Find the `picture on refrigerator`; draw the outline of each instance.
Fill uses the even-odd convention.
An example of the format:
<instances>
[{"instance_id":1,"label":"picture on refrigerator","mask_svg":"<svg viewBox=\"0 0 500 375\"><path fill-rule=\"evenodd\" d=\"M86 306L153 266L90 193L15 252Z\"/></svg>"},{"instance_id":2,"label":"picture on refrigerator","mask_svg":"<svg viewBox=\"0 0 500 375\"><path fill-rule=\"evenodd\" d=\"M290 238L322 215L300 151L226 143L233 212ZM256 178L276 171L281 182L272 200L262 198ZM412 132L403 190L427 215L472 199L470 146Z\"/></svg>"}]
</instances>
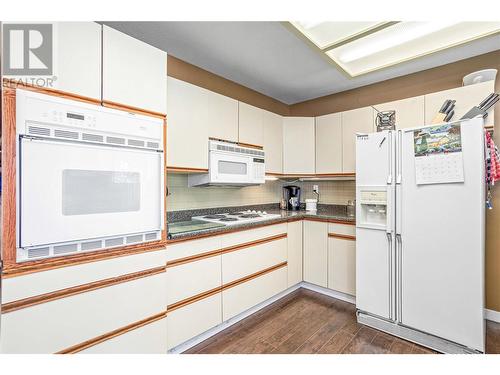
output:
<instances>
[{"instance_id":1,"label":"picture on refrigerator","mask_svg":"<svg viewBox=\"0 0 500 375\"><path fill-rule=\"evenodd\" d=\"M461 131L460 124L449 124L419 129L414 131L414 149L415 157L419 157L431 155L452 153L457 152L461 152L462 150Z\"/></svg>"}]
</instances>

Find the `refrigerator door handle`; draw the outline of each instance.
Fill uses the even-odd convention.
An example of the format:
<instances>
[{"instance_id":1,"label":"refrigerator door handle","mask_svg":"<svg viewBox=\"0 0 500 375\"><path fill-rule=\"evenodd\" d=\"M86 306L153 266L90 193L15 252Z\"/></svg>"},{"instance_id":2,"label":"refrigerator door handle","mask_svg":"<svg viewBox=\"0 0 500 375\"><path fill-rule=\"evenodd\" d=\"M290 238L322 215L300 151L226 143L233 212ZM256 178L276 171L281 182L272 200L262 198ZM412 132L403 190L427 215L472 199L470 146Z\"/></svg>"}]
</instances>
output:
<instances>
[{"instance_id":1,"label":"refrigerator door handle","mask_svg":"<svg viewBox=\"0 0 500 375\"><path fill-rule=\"evenodd\" d=\"M393 176L393 142L392 131L388 131L388 160L389 172L387 180L387 184L390 185L392 184Z\"/></svg>"},{"instance_id":2,"label":"refrigerator door handle","mask_svg":"<svg viewBox=\"0 0 500 375\"><path fill-rule=\"evenodd\" d=\"M393 308L393 291L394 285L393 287L392 270L393 270L392 263L393 252L392 245L392 233L387 233L388 244L388 248L389 254L388 252L389 274L389 319L393 320L394 319Z\"/></svg>"},{"instance_id":3,"label":"refrigerator door handle","mask_svg":"<svg viewBox=\"0 0 500 375\"><path fill-rule=\"evenodd\" d=\"M403 257L402 248L402 238L400 234L396 234L395 239L396 237L396 259L397 267L396 265L397 270L396 275L396 301L397 299L396 308L397 322L402 324L402 255Z\"/></svg>"},{"instance_id":4,"label":"refrigerator door handle","mask_svg":"<svg viewBox=\"0 0 500 375\"><path fill-rule=\"evenodd\" d=\"M396 184L401 184L402 178L402 130L398 130L397 135L397 139L396 146L397 144L396 151L397 155L396 168L396 176L397 174L396 180Z\"/></svg>"}]
</instances>

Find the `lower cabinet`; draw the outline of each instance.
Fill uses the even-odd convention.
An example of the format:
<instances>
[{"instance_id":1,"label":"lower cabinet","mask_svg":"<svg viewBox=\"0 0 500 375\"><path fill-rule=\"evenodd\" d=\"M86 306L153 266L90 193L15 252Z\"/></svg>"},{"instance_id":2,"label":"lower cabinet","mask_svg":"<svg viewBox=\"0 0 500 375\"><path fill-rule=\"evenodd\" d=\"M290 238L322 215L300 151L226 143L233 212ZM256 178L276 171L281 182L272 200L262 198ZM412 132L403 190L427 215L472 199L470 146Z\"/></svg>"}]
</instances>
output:
<instances>
[{"instance_id":1,"label":"lower cabinet","mask_svg":"<svg viewBox=\"0 0 500 375\"><path fill-rule=\"evenodd\" d=\"M303 223L303 271L304 281L323 287L327 287L327 278L328 268L327 264L328 256L328 224L329 223L305 220Z\"/></svg>"},{"instance_id":2,"label":"lower cabinet","mask_svg":"<svg viewBox=\"0 0 500 375\"><path fill-rule=\"evenodd\" d=\"M163 318L159 320L117 336L79 352L79 354L164 354L166 351L165 338L167 334L167 319Z\"/></svg>"},{"instance_id":3,"label":"lower cabinet","mask_svg":"<svg viewBox=\"0 0 500 375\"><path fill-rule=\"evenodd\" d=\"M328 235L328 288L351 295L355 295L356 266L355 227L350 225L334 224L329 224Z\"/></svg>"},{"instance_id":4,"label":"lower cabinet","mask_svg":"<svg viewBox=\"0 0 500 375\"><path fill-rule=\"evenodd\" d=\"M222 323L222 310L221 291L215 294L171 311L167 310L167 349L169 350L182 343Z\"/></svg>"},{"instance_id":5,"label":"lower cabinet","mask_svg":"<svg viewBox=\"0 0 500 375\"><path fill-rule=\"evenodd\" d=\"M245 282L233 286L223 290L222 294L223 310L223 321L227 320L264 301L281 292L287 288L287 267L285 266Z\"/></svg>"},{"instance_id":6,"label":"lower cabinet","mask_svg":"<svg viewBox=\"0 0 500 375\"><path fill-rule=\"evenodd\" d=\"M288 222L287 239L287 261L288 279L287 283L288 287L295 285L303 281L303 243L303 220L292 222Z\"/></svg>"}]
</instances>

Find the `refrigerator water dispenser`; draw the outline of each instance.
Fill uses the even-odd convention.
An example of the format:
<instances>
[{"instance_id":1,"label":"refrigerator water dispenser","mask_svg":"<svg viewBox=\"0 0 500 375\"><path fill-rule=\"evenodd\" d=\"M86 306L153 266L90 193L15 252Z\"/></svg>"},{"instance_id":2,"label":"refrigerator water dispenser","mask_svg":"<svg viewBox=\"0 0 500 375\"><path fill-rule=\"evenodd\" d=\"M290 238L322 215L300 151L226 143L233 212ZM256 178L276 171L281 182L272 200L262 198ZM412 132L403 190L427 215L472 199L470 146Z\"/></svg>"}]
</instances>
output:
<instances>
[{"instance_id":1,"label":"refrigerator water dispenser","mask_svg":"<svg viewBox=\"0 0 500 375\"><path fill-rule=\"evenodd\" d=\"M365 225L378 227L385 228L387 221L387 191L367 191L369 190L361 192L360 206L361 210L359 219L360 223Z\"/></svg>"}]
</instances>

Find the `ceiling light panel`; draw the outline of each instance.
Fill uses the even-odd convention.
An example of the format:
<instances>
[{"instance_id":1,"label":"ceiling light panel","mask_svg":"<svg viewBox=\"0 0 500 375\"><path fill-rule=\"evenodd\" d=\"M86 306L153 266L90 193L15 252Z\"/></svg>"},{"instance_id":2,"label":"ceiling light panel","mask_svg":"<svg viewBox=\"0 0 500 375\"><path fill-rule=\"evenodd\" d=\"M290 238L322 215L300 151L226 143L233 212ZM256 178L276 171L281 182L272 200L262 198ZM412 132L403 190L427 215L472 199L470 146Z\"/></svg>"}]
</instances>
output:
<instances>
[{"instance_id":1,"label":"ceiling light panel","mask_svg":"<svg viewBox=\"0 0 500 375\"><path fill-rule=\"evenodd\" d=\"M440 22L400 22L378 31L329 50L325 52L332 60L351 76L356 76L413 59L451 47L455 46L489 35L500 32L500 22L452 22L442 21Z\"/></svg>"},{"instance_id":2,"label":"ceiling light panel","mask_svg":"<svg viewBox=\"0 0 500 375\"><path fill-rule=\"evenodd\" d=\"M298 30L320 49L324 49L342 42L355 36L366 32L385 23L383 22L325 22L303 21L291 22Z\"/></svg>"}]
</instances>

